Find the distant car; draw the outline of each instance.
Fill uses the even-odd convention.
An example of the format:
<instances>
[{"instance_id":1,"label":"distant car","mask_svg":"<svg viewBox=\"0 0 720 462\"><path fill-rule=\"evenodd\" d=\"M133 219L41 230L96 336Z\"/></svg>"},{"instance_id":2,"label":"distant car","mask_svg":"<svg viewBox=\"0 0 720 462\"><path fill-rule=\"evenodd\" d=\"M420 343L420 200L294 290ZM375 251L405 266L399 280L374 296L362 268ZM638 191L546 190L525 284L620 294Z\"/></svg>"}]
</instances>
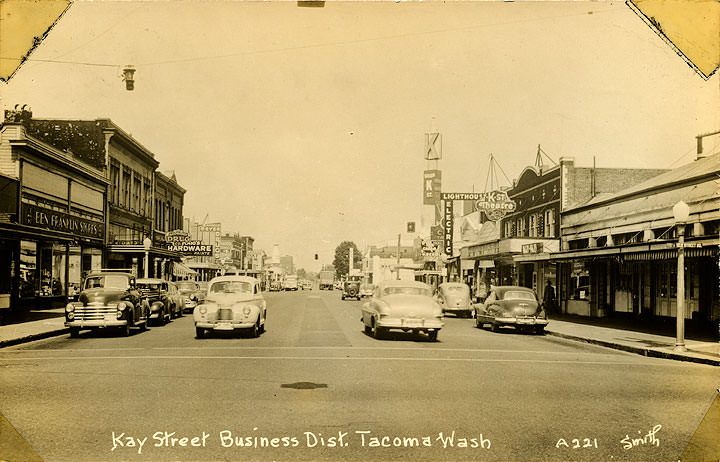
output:
<instances>
[{"instance_id":1,"label":"distant car","mask_svg":"<svg viewBox=\"0 0 720 462\"><path fill-rule=\"evenodd\" d=\"M470 289L467 284L459 282L447 282L439 285L435 296L437 301L440 305L444 314L449 313L453 314L457 317L472 317L474 309L470 296Z\"/></svg>"},{"instance_id":2,"label":"distant car","mask_svg":"<svg viewBox=\"0 0 720 462\"><path fill-rule=\"evenodd\" d=\"M157 325L163 325L167 323L179 313L182 314L182 305L179 305L180 301L179 294L175 288L175 293L171 293L169 282L158 278L142 278L137 280L137 286L140 291L147 299L150 305L150 314L149 321Z\"/></svg>"},{"instance_id":3,"label":"distant car","mask_svg":"<svg viewBox=\"0 0 720 462\"><path fill-rule=\"evenodd\" d=\"M78 336L81 329L94 329L115 328L124 336L129 336L130 328L138 327L144 330L147 326L149 314L149 306L148 302L138 289L136 285L136 279L132 274L109 270L110 271L91 272L85 279L77 302L68 303L65 309L65 326L69 328L70 336L74 337Z\"/></svg>"},{"instance_id":4,"label":"distant car","mask_svg":"<svg viewBox=\"0 0 720 462\"><path fill-rule=\"evenodd\" d=\"M183 312L192 313L194 309L205 297L204 292L200 287L198 283L194 281L177 281L176 285L180 294L184 298Z\"/></svg>"},{"instance_id":5,"label":"distant car","mask_svg":"<svg viewBox=\"0 0 720 462\"><path fill-rule=\"evenodd\" d=\"M525 287L515 286L496 286L491 290L483 303L475 307L476 326L480 328L489 323L492 330L497 331L499 327L510 326L520 330L529 330L542 335L548 323L547 315L533 290Z\"/></svg>"},{"instance_id":6,"label":"distant car","mask_svg":"<svg viewBox=\"0 0 720 462\"><path fill-rule=\"evenodd\" d=\"M193 312L193 316L196 329L196 338L203 338L208 332L229 331L245 331L255 338L265 330L266 314L266 303L260 288L260 282L255 278L247 276L221 276L210 280L207 296L203 303L197 306Z\"/></svg>"},{"instance_id":7,"label":"distant car","mask_svg":"<svg viewBox=\"0 0 720 462\"><path fill-rule=\"evenodd\" d=\"M343 287L342 292L341 299L344 300L351 298L358 300L362 299L361 298L360 293L360 282L356 281L348 280L343 283Z\"/></svg>"},{"instance_id":8,"label":"distant car","mask_svg":"<svg viewBox=\"0 0 720 462\"><path fill-rule=\"evenodd\" d=\"M373 295L374 285L368 283L364 283L360 285L359 292L361 298L370 297Z\"/></svg>"},{"instance_id":9,"label":"distant car","mask_svg":"<svg viewBox=\"0 0 720 462\"><path fill-rule=\"evenodd\" d=\"M310 280L304 280L300 281L300 286L302 290L312 290L313 288L313 282Z\"/></svg>"},{"instance_id":10,"label":"distant car","mask_svg":"<svg viewBox=\"0 0 720 462\"><path fill-rule=\"evenodd\" d=\"M389 330L399 330L404 332L423 333L427 334L430 341L436 341L440 330L444 326L441 306L432 298L432 288L425 283L413 281L389 280L380 283L374 290L372 298L362 305L362 319L365 332L372 335L376 338L381 338Z\"/></svg>"},{"instance_id":11,"label":"distant car","mask_svg":"<svg viewBox=\"0 0 720 462\"><path fill-rule=\"evenodd\" d=\"M296 275L287 275L284 280L284 282L283 287L285 291L297 291L299 287L298 279Z\"/></svg>"},{"instance_id":12,"label":"distant car","mask_svg":"<svg viewBox=\"0 0 720 462\"><path fill-rule=\"evenodd\" d=\"M282 286L280 282L278 281L273 281L270 283L269 290L270 291L280 291L282 290Z\"/></svg>"}]
</instances>

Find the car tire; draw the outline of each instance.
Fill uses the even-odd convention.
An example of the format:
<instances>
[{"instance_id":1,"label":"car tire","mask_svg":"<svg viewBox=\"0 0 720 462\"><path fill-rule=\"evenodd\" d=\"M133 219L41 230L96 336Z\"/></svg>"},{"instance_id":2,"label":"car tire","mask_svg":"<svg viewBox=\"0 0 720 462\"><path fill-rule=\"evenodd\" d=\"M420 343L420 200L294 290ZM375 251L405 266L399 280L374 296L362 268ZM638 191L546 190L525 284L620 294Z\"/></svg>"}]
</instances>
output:
<instances>
[{"instance_id":1,"label":"car tire","mask_svg":"<svg viewBox=\"0 0 720 462\"><path fill-rule=\"evenodd\" d=\"M434 331L428 332L428 341L432 342L436 342L438 337L438 330L436 330Z\"/></svg>"},{"instance_id":2,"label":"car tire","mask_svg":"<svg viewBox=\"0 0 720 462\"><path fill-rule=\"evenodd\" d=\"M204 328L196 327L196 334L195 338L197 339L201 339L205 338L206 334L206 330Z\"/></svg>"},{"instance_id":3,"label":"car tire","mask_svg":"<svg viewBox=\"0 0 720 462\"><path fill-rule=\"evenodd\" d=\"M492 322L490 327L491 331L495 333L498 332L498 325L494 322Z\"/></svg>"},{"instance_id":4,"label":"car tire","mask_svg":"<svg viewBox=\"0 0 720 462\"><path fill-rule=\"evenodd\" d=\"M372 328L369 326L365 324L364 325L364 332L369 335L373 333Z\"/></svg>"},{"instance_id":5,"label":"car tire","mask_svg":"<svg viewBox=\"0 0 720 462\"><path fill-rule=\"evenodd\" d=\"M79 335L80 329L76 327L70 327L69 330L69 334L71 338L75 338L79 337Z\"/></svg>"},{"instance_id":6,"label":"car tire","mask_svg":"<svg viewBox=\"0 0 720 462\"><path fill-rule=\"evenodd\" d=\"M249 330L249 333L252 338L257 338L259 335L260 328L259 327L259 317L257 321Z\"/></svg>"},{"instance_id":7,"label":"car tire","mask_svg":"<svg viewBox=\"0 0 720 462\"><path fill-rule=\"evenodd\" d=\"M481 329L484 325L481 321L479 317L476 316L475 319L475 327L479 329Z\"/></svg>"},{"instance_id":8,"label":"car tire","mask_svg":"<svg viewBox=\"0 0 720 462\"><path fill-rule=\"evenodd\" d=\"M120 335L123 337L128 337L130 334L130 327L129 323L128 323L123 326L121 326L119 327Z\"/></svg>"},{"instance_id":9,"label":"car tire","mask_svg":"<svg viewBox=\"0 0 720 462\"><path fill-rule=\"evenodd\" d=\"M386 331L382 328L377 326L375 322L373 321L372 329L372 333L374 338L379 340L383 338L384 336L384 331Z\"/></svg>"},{"instance_id":10,"label":"car tire","mask_svg":"<svg viewBox=\"0 0 720 462\"><path fill-rule=\"evenodd\" d=\"M535 334L540 335L544 335L545 333L545 326L536 326L534 332L535 330Z\"/></svg>"}]
</instances>

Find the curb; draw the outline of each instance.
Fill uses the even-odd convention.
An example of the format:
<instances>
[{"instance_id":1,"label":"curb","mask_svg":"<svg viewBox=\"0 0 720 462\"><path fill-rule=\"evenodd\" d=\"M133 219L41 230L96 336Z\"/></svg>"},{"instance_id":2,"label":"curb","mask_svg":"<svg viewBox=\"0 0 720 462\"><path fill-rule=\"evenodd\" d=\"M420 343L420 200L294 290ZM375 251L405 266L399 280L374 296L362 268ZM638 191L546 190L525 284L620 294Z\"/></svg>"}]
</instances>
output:
<instances>
[{"instance_id":1,"label":"curb","mask_svg":"<svg viewBox=\"0 0 720 462\"><path fill-rule=\"evenodd\" d=\"M546 334L557 337L596 345L637 354L648 357L652 357L697 363L715 366L720 366L720 359L709 358L685 355L672 352L659 351L654 349L648 348L636 347L595 339L588 338L546 330Z\"/></svg>"},{"instance_id":2,"label":"curb","mask_svg":"<svg viewBox=\"0 0 720 462\"><path fill-rule=\"evenodd\" d=\"M27 335L23 337L15 338L7 340L0 340L0 348L16 345L33 341L67 334L69 334L69 328L63 328L42 332L40 333Z\"/></svg>"}]
</instances>

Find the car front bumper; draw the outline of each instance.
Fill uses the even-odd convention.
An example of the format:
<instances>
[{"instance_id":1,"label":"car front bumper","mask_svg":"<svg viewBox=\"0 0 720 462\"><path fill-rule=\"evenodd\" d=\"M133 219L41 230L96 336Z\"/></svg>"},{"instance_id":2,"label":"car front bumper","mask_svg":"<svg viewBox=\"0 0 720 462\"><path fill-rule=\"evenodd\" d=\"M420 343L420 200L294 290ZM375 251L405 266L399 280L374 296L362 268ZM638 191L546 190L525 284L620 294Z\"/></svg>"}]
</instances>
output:
<instances>
[{"instance_id":1,"label":"car front bumper","mask_svg":"<svg viewBox=\"0 0 720 462\"><path fill-rule=\"evenodd\" d=\"M443 307L442 310L445 313L472 313L474 310L474 308L470 306L457 306L453 307Z\"/></svg>"},{"instance_id":2,"label":"car front bumper","mask_svg":"<svg viewBox=\"0 0 720 462\"><path fill-rule=\"evenodd\" d=\"M124 326L128 324L128 320L116 320L80 320L66 321L64 326L71 328L91 328L114 327L119 327Z\"/></svg>"},{"instance_id":3,"label":"car front bumper","mask_svg":"<svg viewBox=\"0 0 720 462\"><path fill-rule=\"evenodd\" d=\"M237 321L217 322L196 322L195 324L196 328L210 329L220 331L225 330L246 329L251 328L255 326L255 322L251 321L241 322Z\"/></svg>"}]
</instances>

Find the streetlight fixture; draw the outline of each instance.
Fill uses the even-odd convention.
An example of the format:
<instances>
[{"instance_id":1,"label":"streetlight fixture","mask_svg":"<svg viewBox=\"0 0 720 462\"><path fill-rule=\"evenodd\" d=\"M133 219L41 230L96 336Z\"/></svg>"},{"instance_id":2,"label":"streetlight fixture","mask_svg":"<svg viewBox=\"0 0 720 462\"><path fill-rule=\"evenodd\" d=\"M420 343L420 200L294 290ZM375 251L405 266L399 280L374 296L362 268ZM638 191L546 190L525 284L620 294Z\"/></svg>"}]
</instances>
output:
<instances>
[{"instance_id":1,"label":"streetlight fixture","mask_svg":"<svg viewBox=\"0 0 720 462\"><path fill-rule=\"evenodd\" d=\"M681 352L687 351L684 339L685 303L685 284L684 270L685 266L684 259L684 242L685 226L689 216L689 206L682 200L673 205L673 214L677 230L678 239L677 246L678 255L677 268L676 317L676 339L674 351Z\"/></svg>"},{"instance_id":2,"label":"streetlight fixture","mask_svg":"<svg viewBox=\"0 0 720 462\"><path fill-rule=\"evenodd\" d=\"M144 278L149 278L149 252L152 246L153 241L147 235L143 241L143 247L145 252L144 267Z\"/></svg>"}]
</instances>

